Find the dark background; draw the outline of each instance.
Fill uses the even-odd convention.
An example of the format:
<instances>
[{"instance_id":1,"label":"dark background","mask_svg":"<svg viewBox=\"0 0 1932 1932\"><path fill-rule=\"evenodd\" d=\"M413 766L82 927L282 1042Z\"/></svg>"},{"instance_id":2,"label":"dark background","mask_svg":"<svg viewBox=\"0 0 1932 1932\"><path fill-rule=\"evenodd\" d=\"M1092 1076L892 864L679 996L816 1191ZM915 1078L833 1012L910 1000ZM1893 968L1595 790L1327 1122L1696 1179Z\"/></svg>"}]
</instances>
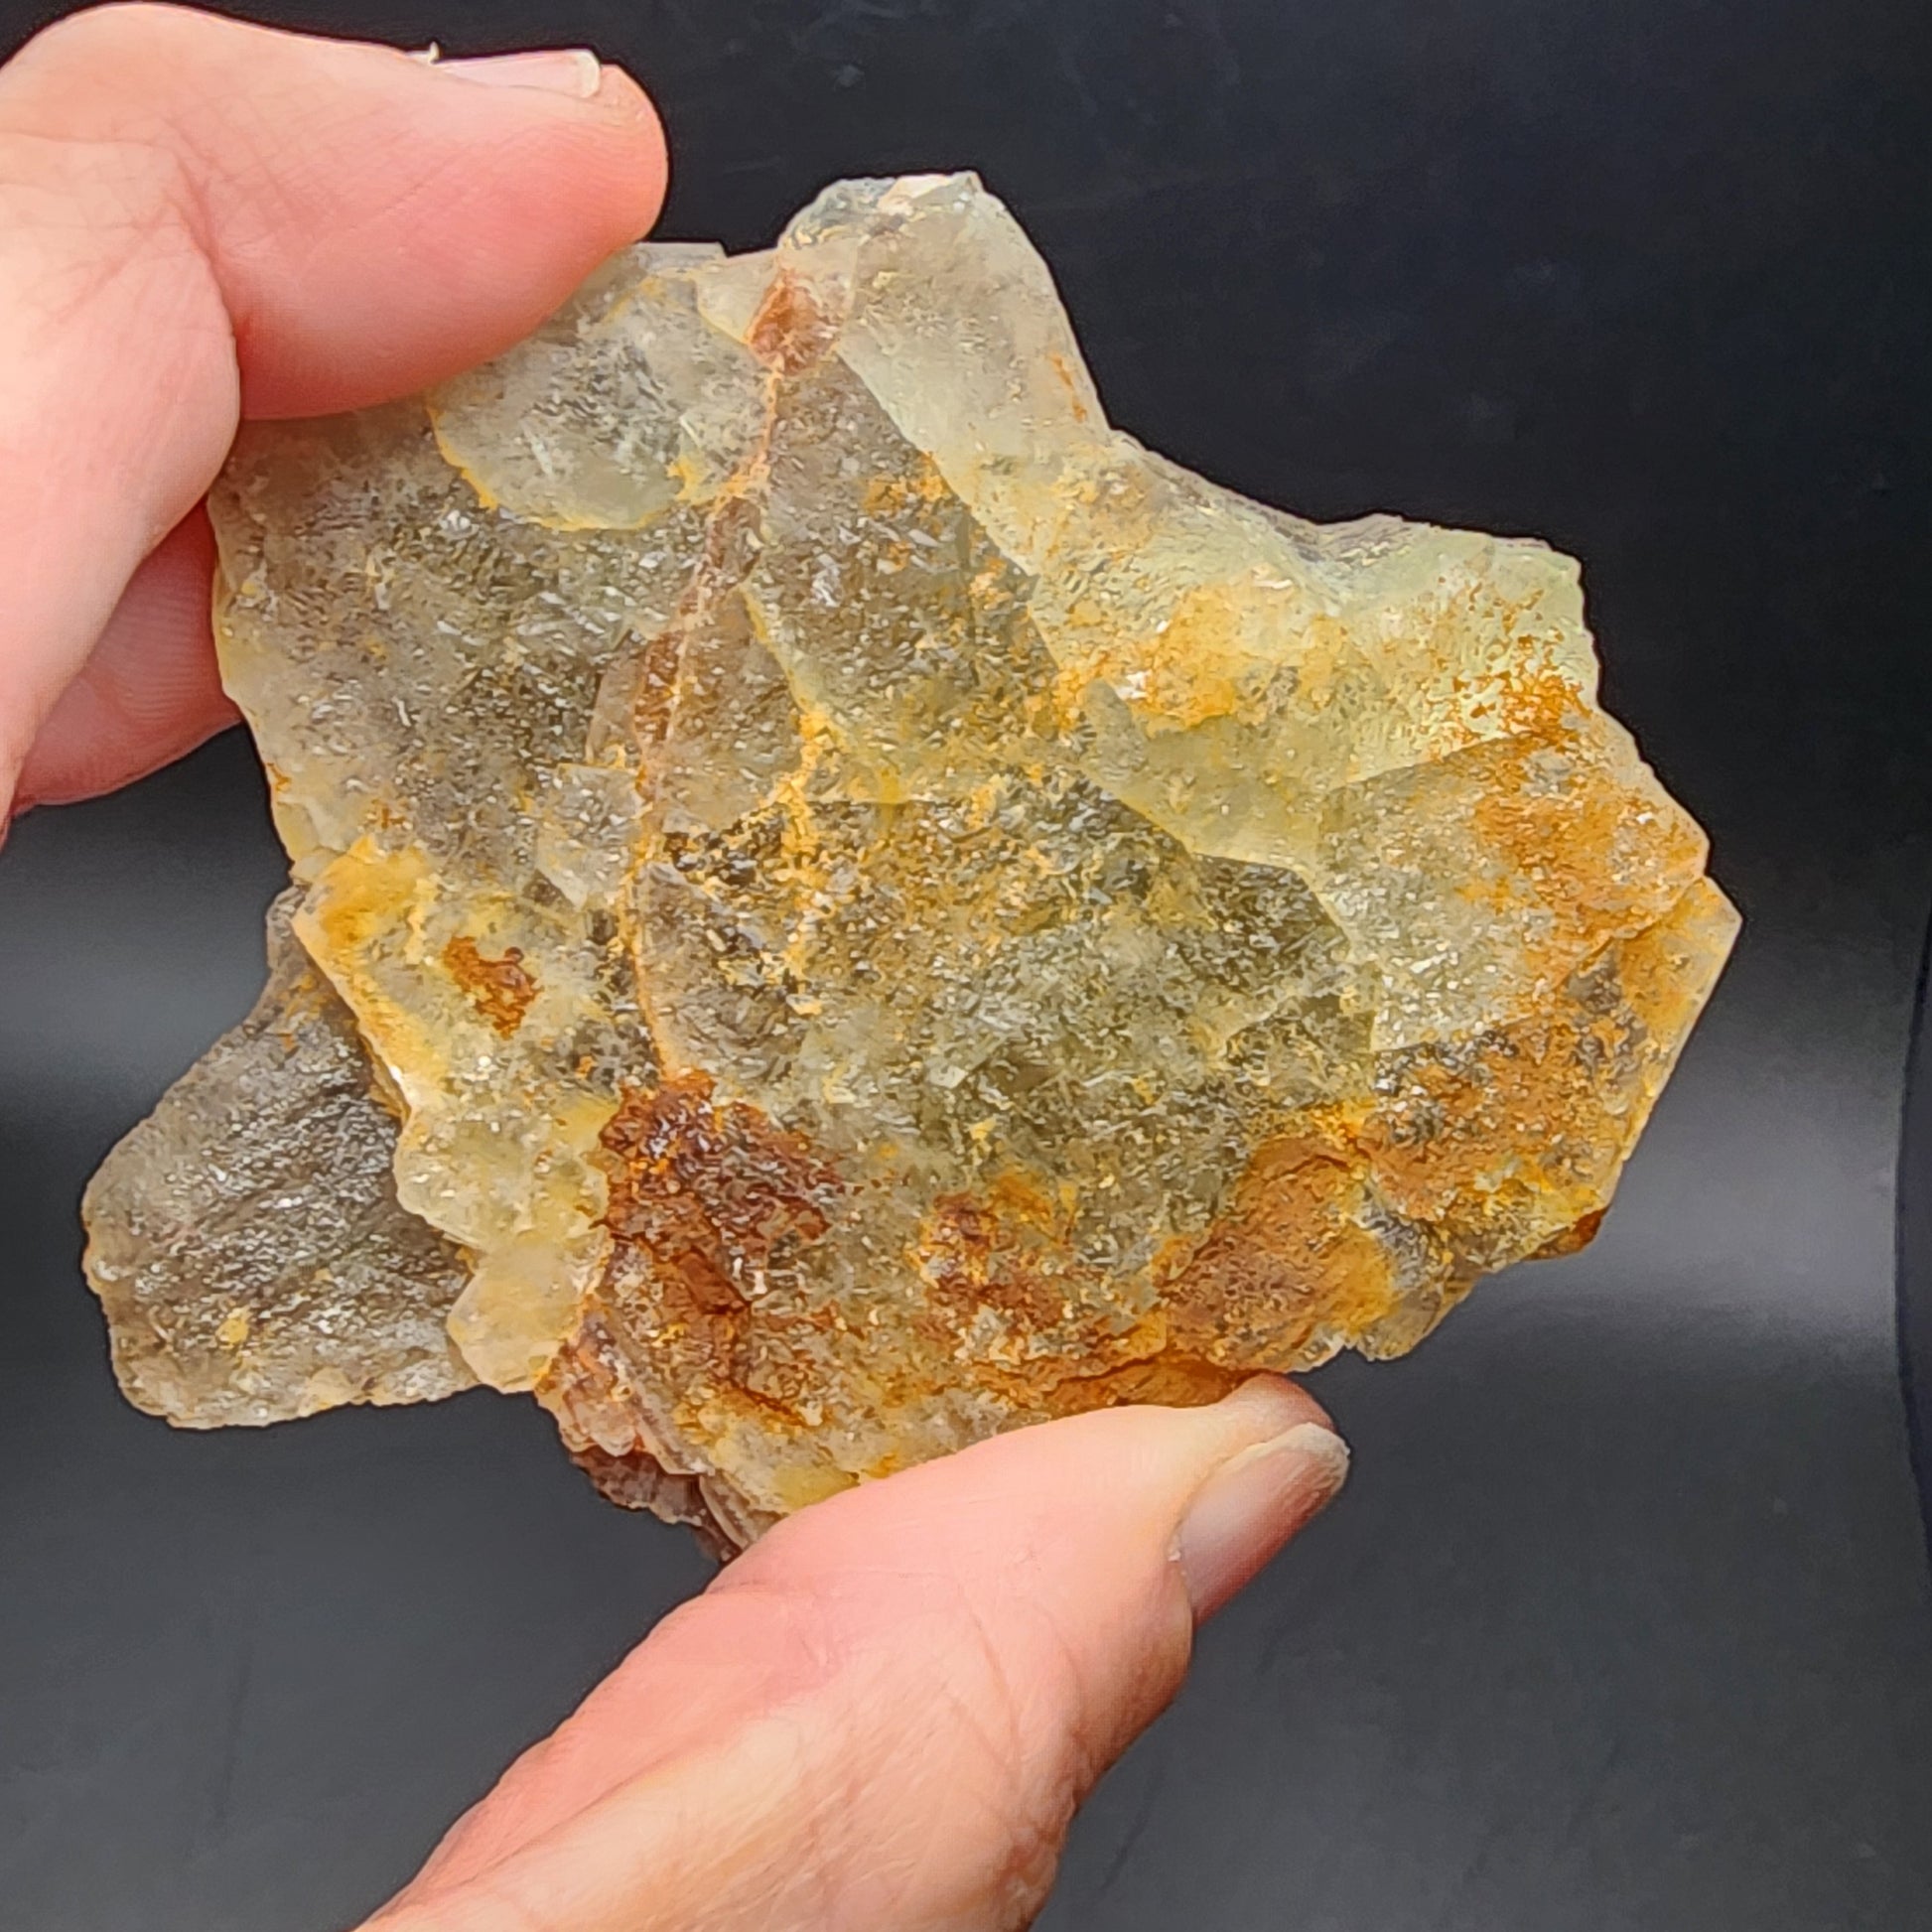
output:
<instances>
[{"instance_id":1,"label":"dark background","mask_svg":"<svg viewBox=\"0 0 1932 1932\"><path fill-rule=\"evenodd\" d=\"M829 177L975 165L1054 263L1115 419L1173 456L1253 494L1328 517L1373 509L1543 535L1584 559L1610 700L1714 837L1718 873L1747 913L1743 944L1595 1249L1495 1282L1413 1360L1318 1378L1359 1453L1345 1501L1204 1637L1193 1682L1075 1827L1052 1932L1902 1932L1932 1925L1932 1621L1896 1379L1889 1282L1891 1170L1914 953L1932 874L1932 475L1928 475L1932 20L1918 0L450 0L259 10L289 23L467 51L580 41L629 65L661 102L677 159L666 232L759 245ZM685 1537L595 1502L529 1406L478 1394L427 1412L338 1415L256 1436L178 1436L120 1405L76 1265L75 1196L98 1157L253 995L277 859L246 746L231 739L122 798L25 820L0 867L0 1921L28 1932L325 1932L374 1905L518 1747L553 1722L705 1569ZM8 44L60 9L0 4Z\"/></svg>"}]
</instances>

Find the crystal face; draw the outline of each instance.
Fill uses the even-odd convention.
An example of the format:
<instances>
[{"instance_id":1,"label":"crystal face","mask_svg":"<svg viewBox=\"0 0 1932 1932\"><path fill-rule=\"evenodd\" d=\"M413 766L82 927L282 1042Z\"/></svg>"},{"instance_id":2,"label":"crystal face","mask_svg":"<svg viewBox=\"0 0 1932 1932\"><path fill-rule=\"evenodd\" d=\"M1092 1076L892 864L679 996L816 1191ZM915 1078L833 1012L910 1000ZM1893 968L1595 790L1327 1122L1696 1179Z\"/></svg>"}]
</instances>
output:
<instances>
[{"instance_id":1,"label":"crystal face","mask_svg":"<svg viewBox=\"0 0 1932 1932\"><path fill-rule=\"evenodd\" d=\"M616 259L527 344L424 398L340 420L249 429L215 493L222 672L259 741L295 879L264 1003L113 1154L89 1193L90 1263L131 1398L188 1425L267 1421L346 1401L428 1399L475 1381L534 1393L606 1492L743 1541L814 1498L1023 1423L1121 1399L1207 1400L1252 1371L1411 1348L1484 1272L1587 1240L1731 942L1736 916L1704 875L1706 840L1599 707L1576 565L1538 544L1372 518L1321 528L1204 483L1109 428L1046 270L1002 206L968 176L837 185L761 255L648 244Z\"/></svg>"}]
</instances>

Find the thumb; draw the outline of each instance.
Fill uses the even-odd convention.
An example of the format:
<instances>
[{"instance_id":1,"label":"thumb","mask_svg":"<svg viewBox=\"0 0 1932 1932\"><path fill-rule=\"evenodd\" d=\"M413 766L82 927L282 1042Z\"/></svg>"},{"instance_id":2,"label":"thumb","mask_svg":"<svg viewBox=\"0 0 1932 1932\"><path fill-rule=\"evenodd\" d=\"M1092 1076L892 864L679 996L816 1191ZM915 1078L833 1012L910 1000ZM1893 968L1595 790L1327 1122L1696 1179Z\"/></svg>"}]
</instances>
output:
<instances>
[{"instance_id":1,"label":"thumb","mask_svg":"<svg viewBox=\"0 0 1932 1932\"><path fill-rule=\"evenodd\" d=\"M1260 1377L1212 1408L1100 1412L1013 1434L823 1503L782 1524L653 1634L551 1738L533 1748L454 1831L417 1880L376 1923L385 1932L989 1932L1026 1924L1046 1896L1069 1816L1104 1768L1173 1696L1185 1667L1192 1629L1336 1493L1348 1454L1314 1402L1291 1383Z\"/></svg>"},{"instance_id":2,"label":"thumb","mask_svg":"<svg viewBox=\"0 0 1932 1932\"><path fill-rule=\"evenodd\" d=\"M0 592L9 629L0 660L0 822L17 781L23 803L80 794L138 774L231 718L214 682L205 610L207 535L197 519L140 579L136 568L192 511L224 458L240 416L323 414L402 395L503 349L553 310L596 263L648 228L662 196L666 156L651 106L630 80L576 51L433 68L391 49L306 39L165 6L127 5L75 14L40 35L0 70ZM50 715L87 660L132 577L135 597L63 720Z\"/></svg>"}]
</instances>

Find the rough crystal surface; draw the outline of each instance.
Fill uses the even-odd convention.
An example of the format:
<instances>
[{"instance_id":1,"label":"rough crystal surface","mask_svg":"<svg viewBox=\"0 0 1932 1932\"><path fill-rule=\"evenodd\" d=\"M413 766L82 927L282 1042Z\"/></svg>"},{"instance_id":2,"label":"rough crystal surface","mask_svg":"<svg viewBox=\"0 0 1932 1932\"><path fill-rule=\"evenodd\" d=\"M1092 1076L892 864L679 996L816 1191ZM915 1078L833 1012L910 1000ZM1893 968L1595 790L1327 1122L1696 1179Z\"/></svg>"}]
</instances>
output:
<instances>
[{"instance_id":1,"label":"rough crystal surface","mask_svg":"<svg viewBox=\"0 0 1932 1932\"><path fill-rule=\"evenodd\" d=\"M116 1152L91 1191L91 1263L129 1394L187 1424L268 1420L342 1401L427 1398L476 1380L537 1395L606 1491L741 1541L813 1498L1021 1423L1118 1399L1206 1399L1251 1370L1411 1348L1483 1272L1587 1240L1731 940L1735 914L1704 875L1705 840L1599 707L1576 565L1541 545L1373 518L1325 528L1236 497L1110 429L1044 266L1001 205L965 176L837 185L761 255L647 244L614 261L528 344L423 399L339 420L249 430L215 494L223 673L262 747L299 896L265 1003Z\"/></svg>"},{"instance_id":2,"label":"rough crystal surface","mask_svg":"<svg viewBox=\"0 0 1932 1932\"><path fill-rule=\"evenodd\" d=\"M204 1058L123 1142L88 1189L89 1275L109 1317L117 1374L131 1399L186 1425L263 1424L353 1402L402 1403L441 1398L476 1381L447 1336L447 1317L468 1277L463 1255L436 1229L397 1206L392 1172L398 1122L378 1095L352 1017L288 931L296 894L284 895L269 914L270 979L252 1015Z\"/></svg>"}]
</instances>

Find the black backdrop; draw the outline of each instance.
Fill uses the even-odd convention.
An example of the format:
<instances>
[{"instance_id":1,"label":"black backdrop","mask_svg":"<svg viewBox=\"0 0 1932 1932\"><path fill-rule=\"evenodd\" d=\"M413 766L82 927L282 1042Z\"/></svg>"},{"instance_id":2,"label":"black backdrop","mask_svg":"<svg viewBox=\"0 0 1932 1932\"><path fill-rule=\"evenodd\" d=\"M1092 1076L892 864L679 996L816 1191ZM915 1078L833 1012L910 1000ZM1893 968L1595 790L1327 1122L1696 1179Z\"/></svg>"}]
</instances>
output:
<instances>
[{"instance_id":1,"label":"black backdrop","mask_svg":"<svg viewBox=\"0 0 1932 1932\"><path fill-rule=\"evenodd\" d=\"M1247 491L1323 516L1374 508L1544 535L1583 558L1611 701L1704 823L1748 923L1737 960L1594 1250L1496 1282L1413 1360L1319 1379L1359 1451L1345 1502L1205 1636L1193 1684L1079 1822L1047 1926L1058 1932L1780 1932L1932 1927L1932 1624L1905 1450L1889 1300L1890 1172L1913 955L1932 870L1932 490L1926 370L1932 282L1932 25L1920 0L476 0L441 6L318 2L260 16L464 52L582 41L629 64L661 101L677 158L666 231L756 245L829 177L971 164L1014 206L1056 267L1113 415L1154 445ZM178 1437L118 1404L76 1266L75 1195L103 1149L247 1002L259 977L258 916L279 872L246 747L230 739L123 798L24 821L0 869L0 1922L32 1932L323 1932L372 1905L494 1772L705 1573L683 1537L596 1504L525 1406L476 1395L425 1413L335 1416L254 1437ZM58 10L0 3L9 44Z\"/></svg>"}]
</instances>

